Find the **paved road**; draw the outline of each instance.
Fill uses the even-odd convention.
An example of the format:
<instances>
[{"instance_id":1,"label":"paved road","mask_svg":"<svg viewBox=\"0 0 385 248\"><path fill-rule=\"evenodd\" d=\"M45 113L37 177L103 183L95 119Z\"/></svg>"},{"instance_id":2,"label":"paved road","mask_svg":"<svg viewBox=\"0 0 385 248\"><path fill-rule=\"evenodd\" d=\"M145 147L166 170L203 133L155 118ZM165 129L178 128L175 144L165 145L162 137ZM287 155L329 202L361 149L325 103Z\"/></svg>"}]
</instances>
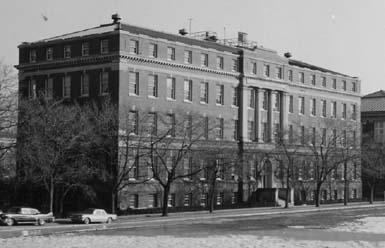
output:
<instances>
[{"instance_id":1,"label":"paved road","mask_svg":"<svg viewBox=\"0 0 385 248\"><path fill-rule=\"evenodd\" d=\"M58 220L58 223L50 223L45 226L38 226L24 225L8 227L4 226L0 226L0 238L4 238L35 235L47 235L56 233L69 233L74 232L85 233L98 231L102 233L110 234L121 231L151 229L159 229L159 227L176 228L183 230L183 224L211 225L218 223L231 222L237 220L242 220L248 222L252 220L256 221L254 226L260 226L262 229L266 227L267 219L276 218L285 218L290 215L299 217L303 216L307 213L311 214L319 211L324 212L331 211L335 212L355 210L365 212L365 209L376 210L374 211L385 212L385 203L378 203L371 205L360 203L352 203L347 206L340 204L322 205L319 209L312 206L305 206L293 207L288 209L278 208L256 208L223 210L219 210L211 214L204 212L194 212L174 213L167 217L161 217L158 215L147 215L125 216L119 217L119 220L111 224L90 224L92 225L73 224L66 220ZM282 221L278 221L278 226L269 226L273 229L277 229ZM230 225L227 227L231 230L233 227ZM219 226L226 228L226 225ZM352 216L357 215L354 212Z\"/></svg>"}]
</instances>

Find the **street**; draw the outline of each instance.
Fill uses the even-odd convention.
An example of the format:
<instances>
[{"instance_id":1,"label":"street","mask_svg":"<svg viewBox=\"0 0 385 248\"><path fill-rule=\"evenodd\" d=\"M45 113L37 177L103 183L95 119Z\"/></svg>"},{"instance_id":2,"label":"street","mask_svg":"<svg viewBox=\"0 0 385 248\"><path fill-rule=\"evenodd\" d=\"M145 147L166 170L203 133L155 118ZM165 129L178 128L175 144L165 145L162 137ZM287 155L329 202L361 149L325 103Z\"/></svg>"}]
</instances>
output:
<instances>
[{"instance_id":1,"label":"street","mask_svg":"<svg viewBox=\"0 0 385 248\"><path fill-rule=\"evenodd\" d=\"M212 215L203 212L197 213L173 214L167 218L156 216L133 216L121 217L120 220L111 225L97 224L88 225L58 224L49 224L45 227L29 226L1 227L0 234L4 239L0 239L0 247L58 247L131 247L135 246L146 247L242 247L385 247L385 205L379 205L375 206L359 205L346 208L342 207L324 206L322 211L315 211L313 206L291 208L287 210L281 208L269 209L249 209L217 211ZM28 235L41 235L43 236L20 237L11 238L16 231L29 231Z\"/></svg>"}]
</instances>

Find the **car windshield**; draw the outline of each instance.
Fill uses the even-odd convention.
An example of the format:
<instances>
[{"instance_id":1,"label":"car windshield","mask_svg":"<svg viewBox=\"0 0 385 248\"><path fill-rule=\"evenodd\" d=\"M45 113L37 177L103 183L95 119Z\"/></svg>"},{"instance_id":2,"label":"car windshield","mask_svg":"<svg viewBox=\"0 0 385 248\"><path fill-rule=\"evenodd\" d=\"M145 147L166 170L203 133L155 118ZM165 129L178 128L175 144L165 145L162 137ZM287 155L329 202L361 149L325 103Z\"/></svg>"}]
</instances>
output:
<instances>
[{"instance_id":1,"label":"car windshield","mask_svg":"<svg viewBox=\"0 0 385 248\"><path fill-rule=\"evenodd\" d=\"M9 209L8 209L7 213L8 211L8 213L17 214L21 212L21 209L18 207L13 207Z\"/></svg>"},{"instance_id":2,"label":"car windshield","mask_svg":"<svg viewBox=\"0 0 385 248\"><path fill-rule=\"evenodd\" d=\"M93 214L93 213L95 209L91 208L84 210L84 213Z\"/></svg>"}]
</instances>

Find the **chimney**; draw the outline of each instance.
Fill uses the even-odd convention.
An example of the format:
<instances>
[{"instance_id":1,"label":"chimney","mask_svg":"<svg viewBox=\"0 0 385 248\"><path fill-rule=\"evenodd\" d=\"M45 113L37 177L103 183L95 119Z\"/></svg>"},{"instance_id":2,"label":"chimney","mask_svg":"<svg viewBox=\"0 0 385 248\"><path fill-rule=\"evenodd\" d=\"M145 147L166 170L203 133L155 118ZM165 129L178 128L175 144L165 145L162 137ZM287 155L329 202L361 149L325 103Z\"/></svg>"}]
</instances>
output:
<instances>
[{"instance_id":1,"label":"chimney","mask_svg":"<svg viewBox=\"0 0 385 248\"><path fill-rule=\"evenodd\" d=\"M117 13L116 13L111 16L111 17L113 21L114 24L119 23L120 23L121 18L119 14Z\"/></svg>"},{"instance_id":2,"label":"chimney","mask_svg":"<svg viewBox=\"0 0 385 248\"><path fill-rule=\"evenodd\" d=\"M247 33L243 32L238 32L238 42L242 43L246 43L247 41Z\"/></svg>"},{"instance_id":3,"label":"chimney","mask_svg":"<svg viewBox=\"0 0 385 248\"><path fill-rule=\"evenodd\" d=\"M290 52L287 52L283 55L287 58L291 58L292 56Z\"/></svg>"}]
</instances>

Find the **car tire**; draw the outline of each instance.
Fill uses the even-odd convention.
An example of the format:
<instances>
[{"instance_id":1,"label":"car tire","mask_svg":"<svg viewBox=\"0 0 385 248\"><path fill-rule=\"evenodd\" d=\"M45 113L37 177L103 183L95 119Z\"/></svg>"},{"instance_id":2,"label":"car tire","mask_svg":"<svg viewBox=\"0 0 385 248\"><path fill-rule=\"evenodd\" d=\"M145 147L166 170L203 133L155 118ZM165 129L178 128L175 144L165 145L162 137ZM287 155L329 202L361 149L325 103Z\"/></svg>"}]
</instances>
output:
<instances>
[{"instance_id":1,"label":"car tire","mask_svg":"<svg viewBox=\"0 0 385 248\"><path fill-rule=\"evenodd\" d=\"M83 222L83 223L87 225L91 223L91 222L90 218L85 218Z\"/></svg>"},{"instance_id":2,"label":"car tire","mask_svg":"<svg viewBox=\"0 0 385 248\"><path fill-rule=\"evenodd\" d=\"M43 226L45 224L45 220L41 219L39 219L38 218L37 223L39 226Z\"/></svg>"},{"instance_id":3,"label":"car tire","mask_svg":"<svg viewBox=\"0 0 385 248\"><path fill-rule=\"evenodd\" d=\"M111 224L113 220L111 219L113 218L109 217L106 222L107 224Z\"/></svg>"},{"instance_id":4,"label":"car tire","mask_svg":"<svg viewBox=\"0 0 385 248\"><path fill-rule=\"evenodd\" d=\"M6 218L5 223L7 226L12 226L16 224L15 220L11 218Z\"/></svg>"}]
</instances>

